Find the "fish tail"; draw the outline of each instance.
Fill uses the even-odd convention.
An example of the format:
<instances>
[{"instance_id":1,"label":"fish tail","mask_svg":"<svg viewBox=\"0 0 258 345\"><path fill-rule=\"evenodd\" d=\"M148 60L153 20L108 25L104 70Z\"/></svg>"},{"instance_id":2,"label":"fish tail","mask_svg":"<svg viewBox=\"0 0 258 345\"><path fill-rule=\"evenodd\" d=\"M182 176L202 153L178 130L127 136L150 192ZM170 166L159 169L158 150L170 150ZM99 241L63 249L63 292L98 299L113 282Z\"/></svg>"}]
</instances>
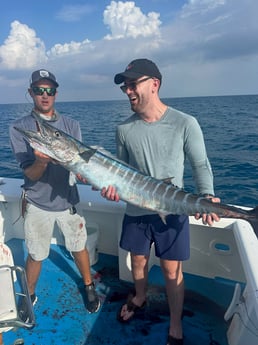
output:
<instances>
[{"instance_id":1,"label":"fish tail","mask_svg":"<svg viewBox=\"0 0 258 345\"><path fill-rule=\"evenodd\" d=\"M258 206L256 206L256 207L249 211L248 212L251 217L248 221L249 221L254 230L255 233L258 239Z\"/></svg>"}]
</instances>

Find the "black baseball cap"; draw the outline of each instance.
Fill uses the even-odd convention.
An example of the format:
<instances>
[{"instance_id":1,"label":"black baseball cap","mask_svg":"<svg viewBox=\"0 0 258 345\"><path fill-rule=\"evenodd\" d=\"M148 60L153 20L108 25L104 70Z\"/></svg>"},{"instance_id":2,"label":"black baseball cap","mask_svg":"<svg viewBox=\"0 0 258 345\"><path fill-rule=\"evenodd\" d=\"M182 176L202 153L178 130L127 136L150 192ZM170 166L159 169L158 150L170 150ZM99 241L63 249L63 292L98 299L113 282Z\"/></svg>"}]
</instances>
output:
<instances>
[{"instance_id":1,"label":"black baseball cap","mask_svg":"<svg viewBox=\"0 0 258 345\"><path fill-rule=\"evenodd\" d=\"M30 84L31 86L37 82L43 79L45 79L51 81L55 86L56 87L60 86L59 85L56 80L56 78L53 73L50 72L44 69L39 70L35 71L34 71L31 76Z\"/></svg>"},{"instance_id":2,"label":"black baseball cap","mask_svg":"<svg viewBox=\"0 0 258 345\"><path fill-rule=\"evenodd\" d=\"M137 79L143 76L155 77L161 81L162 80L162 76L158 68L155 63L150 60L144 58L142 59L136 59L129 63L124 72L119 73L115 75L114 80L115 84L120 84L124 82L125 78L133 79Z\"/></svg>"}]
</instances>

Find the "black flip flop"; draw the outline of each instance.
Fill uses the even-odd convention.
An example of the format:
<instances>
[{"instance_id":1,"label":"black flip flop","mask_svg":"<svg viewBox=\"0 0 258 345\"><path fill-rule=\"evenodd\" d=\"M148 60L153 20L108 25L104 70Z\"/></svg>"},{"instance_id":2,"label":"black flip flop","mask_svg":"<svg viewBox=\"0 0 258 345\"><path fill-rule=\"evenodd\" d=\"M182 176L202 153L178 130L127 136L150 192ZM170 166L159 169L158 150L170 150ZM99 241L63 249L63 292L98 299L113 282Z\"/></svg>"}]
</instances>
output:
<instances>
[{"instance_id":1,"label":"black flip flop","mask_svg":"<svg viewBox=\"0 0 258 345\"><path fill-rule=\"evenodd\" d=\"M174 338L173 336L169 335L168 336L167 341L167 345L183 345L183 339Z\"/></svg>"},{"instance_id":2,"label":"black flip flop","mask_svg":"<svg viewBox=\"0 0 258 345\"><path fill-rule=\"evenodd\" d=\"M135 295L130 294L127 299L127 303L122 305L117 314L117 320L122 323L127 323L133 319L135 317L136 313L138 313L143 310L146 305L146 301L145 300L141 306L137 306L132 300L134 296ZM124 305L126 305L127 309L128 312L132 312L132 314L129 318L125 320L121 315L122 307L123 309Z\"/></svg>"}]
</instances>

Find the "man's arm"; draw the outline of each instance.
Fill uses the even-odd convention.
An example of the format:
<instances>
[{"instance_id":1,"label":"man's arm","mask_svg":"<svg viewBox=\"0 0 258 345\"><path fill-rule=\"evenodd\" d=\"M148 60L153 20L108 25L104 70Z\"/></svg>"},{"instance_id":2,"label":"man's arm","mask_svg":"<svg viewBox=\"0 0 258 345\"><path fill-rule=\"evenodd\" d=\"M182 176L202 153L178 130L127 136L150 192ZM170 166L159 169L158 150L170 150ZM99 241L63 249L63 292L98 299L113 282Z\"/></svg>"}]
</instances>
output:
<instances>
[{"instance_id":1,"label":"man's arm","mask_svg":"<svg viewBox=\"0 0 258 345\"><path fill-rule=\"evenodd\" d=\"M42 176L46 169L49 162L53 162L53 160L48 156L40 152L35 150L34 152L35 156L35 160L33 164L28 167L24 169L24 173L30 180L35 181L39 180Z\"/></svg>"}]
</instances>

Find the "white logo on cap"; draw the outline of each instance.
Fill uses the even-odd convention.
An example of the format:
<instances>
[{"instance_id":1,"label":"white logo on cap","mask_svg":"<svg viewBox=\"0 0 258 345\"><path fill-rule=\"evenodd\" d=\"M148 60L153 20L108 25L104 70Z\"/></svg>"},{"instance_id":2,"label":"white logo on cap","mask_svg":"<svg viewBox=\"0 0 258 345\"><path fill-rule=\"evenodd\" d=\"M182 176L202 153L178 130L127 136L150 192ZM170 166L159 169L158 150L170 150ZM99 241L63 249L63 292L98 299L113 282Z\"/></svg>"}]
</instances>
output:
<instances>
[{"instance_id":1,"label":"white logo on cap","mask_svg":"<svg viewBox=\"0 0 258 345\"><path fill-rule=\"evenodd\" d=\"M42 70L40 70L40 75L42 78L47 77L49 77L49 75L48 71Z\"/></svg>"}]
</instances>

